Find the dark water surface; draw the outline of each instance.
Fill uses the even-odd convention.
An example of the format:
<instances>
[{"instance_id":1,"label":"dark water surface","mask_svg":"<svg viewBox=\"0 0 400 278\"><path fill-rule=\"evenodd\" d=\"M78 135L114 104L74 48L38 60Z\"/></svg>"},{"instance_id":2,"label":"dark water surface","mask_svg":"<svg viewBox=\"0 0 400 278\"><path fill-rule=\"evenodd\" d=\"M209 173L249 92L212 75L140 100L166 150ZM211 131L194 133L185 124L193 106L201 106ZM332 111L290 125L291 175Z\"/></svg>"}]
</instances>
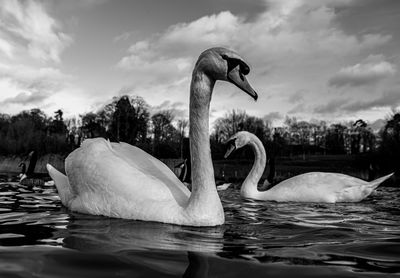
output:
<instances>
[{"instance_id":1,"label":"dark water surface","mask_svg":"<svg viewBox=\"0 0 400 278\"><path fill-rule=\"evenodd\" d=\"M214 228L181 227L173 225L109 218L72 213L62 207L54 186L27 188L15 182L2 181L0 185L0 277L357 277L361 276L384 277L400 275L400 187L383 187L363 202L352 204L314 204L260 202L240 199L239 190L231 188L219 192L225 209L226 225Z\"/></svg>"}]
</instances>

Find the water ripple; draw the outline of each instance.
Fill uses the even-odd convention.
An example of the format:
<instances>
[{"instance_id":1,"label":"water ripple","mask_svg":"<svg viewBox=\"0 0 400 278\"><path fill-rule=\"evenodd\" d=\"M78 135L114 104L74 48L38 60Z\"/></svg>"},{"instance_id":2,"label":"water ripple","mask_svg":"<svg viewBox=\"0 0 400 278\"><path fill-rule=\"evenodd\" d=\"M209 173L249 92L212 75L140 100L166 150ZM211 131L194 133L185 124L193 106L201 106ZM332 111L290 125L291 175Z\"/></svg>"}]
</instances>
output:
<instances>
[{"instance_id":1,"label":"water ripple","mask_svg":"<svg viewBox=\"0 0 400 278\"><path fill-rule=\"evenodd\" d=\"M109 254L124 260L135 258L153 266L155 259L164 271L173 271L153 256L159 256L179 269L186 270L182 265L182 252L189 252L189 261L199 254L209 253L223 265L228 260L248 262L269 266L272 270L278 263L281 267L306 266L313 266L323 274L322 267L334 267L346 272L357 273L361 272L386 274L400 272L400 188L379 188L378 193L362 202L353 204L282 203L245 200L240 197L239 190L232 188L219 192L225 210L226 224L220 227L208 228L185 227L149 222L117 219L73 213L62 207L55 188L51 186L28 188L13 182L2 182L0 186L0 249L9 246L16 248L36 247L40 254L43 247L57 247L101 254ZM177 252L179 261L166 257L172 252ZM146 261L145 256L153 257ZM14 258L10 252L10 258Z\"/></svg>"}]
</instances>

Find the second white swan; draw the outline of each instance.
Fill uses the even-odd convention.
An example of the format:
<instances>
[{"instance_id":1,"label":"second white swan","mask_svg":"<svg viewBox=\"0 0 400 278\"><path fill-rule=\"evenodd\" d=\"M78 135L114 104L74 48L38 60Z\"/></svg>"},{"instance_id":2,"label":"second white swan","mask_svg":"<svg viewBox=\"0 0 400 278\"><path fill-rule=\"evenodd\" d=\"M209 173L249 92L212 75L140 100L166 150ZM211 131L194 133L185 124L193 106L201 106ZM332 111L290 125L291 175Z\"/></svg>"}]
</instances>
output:
<instances>
[{"instance_id":1,"label":"second white swan","mask_svg":"<svg viewBox=\"0 0 400 278\"><path fill-rule=\"evenodd\" d=\"M258 191L257 185L264 171L266 163L266 153L262 142L253 134L245 131L241 131L232 136L228 141L229 145L225 157L229 156L231 152L246 145L250 145L254 152L255 156L255 162L250 172L243 183L241 189L241 196L252 199L263 200L268 200L282 202L318 202L325 203L348 202L358 202L364 199L371 194L373 190L377 187L384 181L393 175L393 173L369 182L340 173L318 172L311 172L295 176L281 182L270 189L265 191Z\"/></svg>"}]
</instances>

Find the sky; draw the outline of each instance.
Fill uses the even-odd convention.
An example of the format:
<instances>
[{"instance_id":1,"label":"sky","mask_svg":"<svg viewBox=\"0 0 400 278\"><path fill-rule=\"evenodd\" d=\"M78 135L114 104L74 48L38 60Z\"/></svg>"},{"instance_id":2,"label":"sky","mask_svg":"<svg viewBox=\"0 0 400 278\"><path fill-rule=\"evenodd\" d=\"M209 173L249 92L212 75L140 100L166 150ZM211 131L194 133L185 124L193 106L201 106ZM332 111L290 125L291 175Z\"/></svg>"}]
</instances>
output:
<instances>
[{"instance_id":1,"label":"sky","mask_svg":"<svg viewBox=\"0 0 400 278\"><path fill-rule=\"evenodd\" d=\"M222 46L236 50L250 66L251 71L247 78L259 95L257 103L230 83L218 82L215 88L211 105L211 122L233 109L246 110L248 114L269 120L276 126L281 125L286 116L308 121L323 120L329 123L362 119L370 123L386 117L400 107L400 0L208 0L204 1L176 0L0 0L0 113L15 114L25 109L40 108L51 116L57 109L63 109L65 117L71 117L98 109L111 101L112 97L127 94L141 96L153 107L153 111L173 109L177 118L188 117L189 86L192 69L200 53L209 47Z\"/></svg>"}]
</instances>

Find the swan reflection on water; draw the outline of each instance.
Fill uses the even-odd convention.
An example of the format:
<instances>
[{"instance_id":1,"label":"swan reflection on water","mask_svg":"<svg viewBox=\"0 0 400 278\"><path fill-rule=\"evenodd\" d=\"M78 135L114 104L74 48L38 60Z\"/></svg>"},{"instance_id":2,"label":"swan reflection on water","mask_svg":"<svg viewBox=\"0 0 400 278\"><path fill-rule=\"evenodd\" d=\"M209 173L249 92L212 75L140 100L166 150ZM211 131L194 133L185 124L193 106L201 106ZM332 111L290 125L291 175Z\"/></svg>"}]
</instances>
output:
<instances>
[{"instance_id":1,"label":"swan reflection on water","mask_svg":"<svg viewBox=\"0 0 400 278\"><path fill-rule=\"evenodd\" d=\"M96 216L78 215L79 219L72 218L67 228L68 236L63 239L63 247L76 250L98 254L111 254L129 265L138 264L149 269L156 269L161 272L184 277L208 277L208 258L223 250L223 227L207 228L194 228L153 222L131 221L103 218L95 220Z\"/></svg>"},{"instance_id":2,"label":"swan reflection on water","mask_svg":"<svg viewBox=\"0 0 400 278\"><path fill-rule=\"evenodd\" d=\"M154 222L127 220L79 214L73 214L67 227L68 231L68 235L63 242L65 247L81 250L89 250L97 252L117 252L125 250L149 250L153 249L181 251L204 252L211 252L215 253L221 251L223 246L224 226L198 228L194 228L189 226L181 226Z\"/></svg>"}]
</instances>

